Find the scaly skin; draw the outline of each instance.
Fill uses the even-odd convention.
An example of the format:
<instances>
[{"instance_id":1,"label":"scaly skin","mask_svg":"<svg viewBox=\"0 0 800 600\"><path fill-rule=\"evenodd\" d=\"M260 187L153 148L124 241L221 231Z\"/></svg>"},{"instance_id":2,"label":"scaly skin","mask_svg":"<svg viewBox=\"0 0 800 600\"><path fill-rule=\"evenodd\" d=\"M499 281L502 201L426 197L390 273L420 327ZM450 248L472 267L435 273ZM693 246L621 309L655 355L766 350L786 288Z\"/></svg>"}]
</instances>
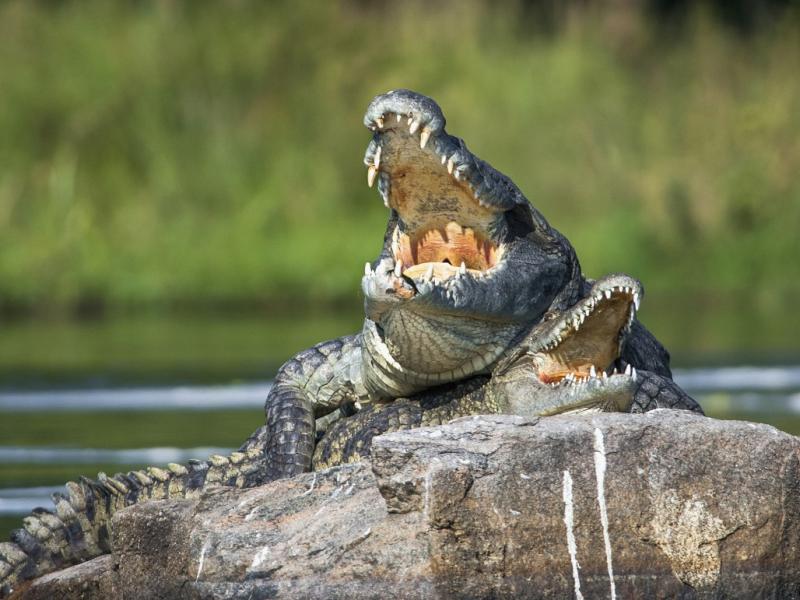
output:
<instances>
[{"instance_id":1,"label":"scaly skin","mask_svg":"<svg viewBox=\"0 0 800 600\"><path fill-rule=\"evenodd\" d=\"M643 380L648 386L660 381L671 382L659 375L627 366L621 371L617 368L622 350L632 332L631 328L643 291L639 282L625 275L610 275L594 283L586 297L567 310L550 313L497 364L491 376L478 376L422 392L411 397L367 406L356 415L335 421L316 446L312 465L315 470L369 457L372 439L386 432L445 423L455 418L480 414L515 414L523 416L540 416L607 411L639 411L634 401ZM665 407L700 410L685 393L678 399L662 395L654 395L648 408Z\"/></svg>"},{"instance_id":2,"label":"scaly skin","mask_svg":"<svg viewBox=\"0 0 800 600\"><path fill-rule=\"evenodd\" d=\"M634 320L611 364L598 365L599 369L624 373L629 364L639 370L638 380L624 382L611 405L596 381L573 386L564 378L542 386L539 378L554 375L534 362L547 354L537 345L563 316L592 296L593 284L584 278L575 252L566 238L550 226L510 179L470 153L463 141L446 133L444 116L435 101L404 89L377 96L369 105L363 122L374 134L365 156L370 186L375 183L390 212L382 252L365 270L362 286L365 299L365 320L361 333L319 344L295 356L280 369L265 405L266 421L230 459L218 457L165 471L156 469L68 484L68 496L55 495L56 514L37 509L0 549L0 595L6 594L20 582L108 551L108 529L113 512L147 498L190 497L211 483L250 486L310 470L319 424L331 427L326 448L351 448L350 454L341 450L320 451L319 465L355 457L388 422L408 425L440 422L475 412L516 412L535 415L550 410L628 408L635 413L663 406L701 410L671 379L668 353L643 326ZM363 414L329 425L337 412L367 404ZM587 365L575 360L563 367L585 377ZM368 405L415 395L413 400L373 408Z\"/></svg>"},{"instance_id":3,"label":"scaly skin","mask_svg":"<svg viewBox=\"0 0 800 600\"><path fill-rule=\"evenodd\" d=\"M362 332L342 343L352 350L339 352L335 341L316 347L335 348L318 361L321 374L306 365L279 374L277 388L265 402L267 424L245 447L264 447L269 476L291 476L311 468L315 420L328 414L344 403L365 403L396 399L475 376L490 374L546 314L568 309L590 293L592 283L584 278L575 251L565 237L549 225L510 179L471 153L463 141L446 133L443 112L432 99L407 90L397 90L376 97L369 105L363 122L374 133L365 155L369 185L377 184L379 193L390 212L382 250L377 260L367 265L362 283L366 314ZM615 365L622 371L628 364L641 371L631 410L648 410L656 406L688 407L700 411L699 406L672 382L667 351L639 322L635 320ZM320 380L324 382L325 396L314 396ZM305 353L294 359L303 364Z\"/></svg>"}]
</instances>

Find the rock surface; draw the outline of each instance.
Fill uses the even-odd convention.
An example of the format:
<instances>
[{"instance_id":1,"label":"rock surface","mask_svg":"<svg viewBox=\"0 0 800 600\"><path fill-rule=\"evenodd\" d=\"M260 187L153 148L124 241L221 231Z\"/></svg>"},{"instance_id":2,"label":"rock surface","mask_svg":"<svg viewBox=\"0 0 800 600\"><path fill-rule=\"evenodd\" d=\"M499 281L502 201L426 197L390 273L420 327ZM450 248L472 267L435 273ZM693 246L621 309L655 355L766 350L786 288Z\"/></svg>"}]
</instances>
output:
<instances>
[{"instance_id":1,"label":"rock surface","mask_svg":"<svg viewBox=\"0 0 800 600\"><path fill-rule=\"evenodd\" d=\"M642 415L611 414L529 420L511 416L469 417L444 426L389 434L375 439L371 463L339 467L247 490L216 488L197 501L158 501L124 510L114 518L113 554L35 581L27 593L32 598L363 598L389 595L395 598L561 597L800 598L800 439L758 424L715 420L677 411L658 410Z\"/></svg>"}]
</instances>

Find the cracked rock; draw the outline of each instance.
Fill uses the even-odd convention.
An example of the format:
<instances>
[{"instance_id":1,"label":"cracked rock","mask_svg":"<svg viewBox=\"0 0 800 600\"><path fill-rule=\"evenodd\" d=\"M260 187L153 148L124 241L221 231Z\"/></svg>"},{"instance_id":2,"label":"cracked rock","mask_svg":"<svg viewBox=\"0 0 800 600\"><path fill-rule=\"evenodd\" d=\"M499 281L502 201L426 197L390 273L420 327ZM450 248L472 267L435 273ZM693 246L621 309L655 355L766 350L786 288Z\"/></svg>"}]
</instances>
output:
<instances>
[{"instance_id":1,"label":"cracked rock","mask_svg":"<svg viewBox=\"0 0 800 600\"><path fill-rule=\"evenodd\" d=\"M656 410L643 415L611 414L531 420L502 416L464 418L445 426L387 434L374 440L372 464L347 465L246 490L215 488L195 502L156 502L123 510L114 518L113 554L35 581L28 591L32 598L139 598L143 597L178 598L369 598L388 594L395 598L547 598L582 597L779 598L800 596L800 439L765 425L711 419L681 411Z\"/></svg>"}]
</instances>

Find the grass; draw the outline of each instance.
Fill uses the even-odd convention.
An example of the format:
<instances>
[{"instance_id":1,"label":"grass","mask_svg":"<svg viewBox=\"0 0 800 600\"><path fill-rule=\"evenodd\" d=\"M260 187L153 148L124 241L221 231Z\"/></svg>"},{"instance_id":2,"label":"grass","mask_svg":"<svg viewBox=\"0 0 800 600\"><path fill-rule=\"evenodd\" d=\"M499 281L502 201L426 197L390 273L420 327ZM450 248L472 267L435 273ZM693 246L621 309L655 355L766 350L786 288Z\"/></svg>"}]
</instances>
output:
<instances>
[{"instance_id":1,"label":"grass","mask_svg":"<svg viewBox=\"0 0 800 600\"><path fill-rule=\"evenodd\" d=\"M578 11L552 32L543 33L515 3L462 2L378 4L353 2L107 3L35 3L13 0L0 5L0 227L0 308L67 314L85 309L263 306L357 302L361 264L378 254L386 214L375 192L367 189L361 157L369 137L360 117L373 94L395 87L411 87L435 97L444 108L451 132L465 138L475 152L511 176L547 217L575 243L587 274L626 271L642 278L650 291L691 294L709 290L739 294L762 306L781 305L800 291L796 225L800 220L800 78L800 21L794 16L744 38L699 14L670 36L637 13Z\"/></svg>"}]
</instances>

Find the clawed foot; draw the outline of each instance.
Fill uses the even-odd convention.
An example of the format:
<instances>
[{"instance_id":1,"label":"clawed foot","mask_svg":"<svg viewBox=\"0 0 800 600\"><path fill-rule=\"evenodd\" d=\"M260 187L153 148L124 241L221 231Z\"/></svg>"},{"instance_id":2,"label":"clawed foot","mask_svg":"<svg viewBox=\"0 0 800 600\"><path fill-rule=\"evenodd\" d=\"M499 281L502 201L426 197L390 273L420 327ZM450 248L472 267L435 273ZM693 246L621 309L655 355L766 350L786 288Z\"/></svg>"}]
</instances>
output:
<instances>
[{"instance_id":1,"label":"clawed foot","mask_svg":"<svg viewBox=\"0 0 800 600\"><path fill-rule=\"evenodd\" d=\"M700 414L704 414L698 402L681 389L674 381L650 371L640 370L632 406L629 412L636 413L641 413L660 408L689 410Z\"/></svg>"}]
</instances>

